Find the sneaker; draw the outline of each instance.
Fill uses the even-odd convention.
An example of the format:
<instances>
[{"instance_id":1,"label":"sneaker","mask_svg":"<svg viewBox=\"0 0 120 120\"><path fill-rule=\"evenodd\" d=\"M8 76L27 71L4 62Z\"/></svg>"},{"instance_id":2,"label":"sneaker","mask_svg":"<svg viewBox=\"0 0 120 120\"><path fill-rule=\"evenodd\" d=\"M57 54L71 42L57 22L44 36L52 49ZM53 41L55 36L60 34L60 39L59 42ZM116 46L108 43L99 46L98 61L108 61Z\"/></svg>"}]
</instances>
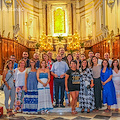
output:
<instances>
[{"instance_id":1,"label":"sneaker","mask_svg":"<svg viewBox=\"0 0 120 120\"><path fill-rule=\"evenodd\" d=\"M65 107L62 103L60 106L60 107L64 108Z\"/></svg>"},{"instance_id":2,"label":"sneaker","mask_svg":"<svg viewBox=\"0 0 120 120\"><path fill-rule=\"evenodd\" d=\"M55 108L59 107L57 103L54 107Z\"/></svg>"}]
</instances>

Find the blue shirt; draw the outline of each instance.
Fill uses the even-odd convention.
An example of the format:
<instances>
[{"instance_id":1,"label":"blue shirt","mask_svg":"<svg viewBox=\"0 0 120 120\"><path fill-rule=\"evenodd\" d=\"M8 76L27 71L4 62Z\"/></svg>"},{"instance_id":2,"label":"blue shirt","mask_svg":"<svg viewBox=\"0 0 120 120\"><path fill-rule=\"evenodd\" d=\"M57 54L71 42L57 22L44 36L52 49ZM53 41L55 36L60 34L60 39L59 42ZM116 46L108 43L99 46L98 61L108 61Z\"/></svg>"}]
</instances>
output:
<instances>
[{"instance_id":1,"label":"blue shirt","mask_svg":"<svg viewBox=\"0 0 120 120\"><path fill-rule=\"evenodd\" d=\"M14 63L13 69L14 69L18 68L18 64L16 63Z\"/></svg>"},{"instance_id":2,"label":"blue shirt","mask_svg":"<svg viewBox=\"0 0 120 120\"><path fill-rule=\"evenodd\" d=\"M40 66L40 62L39 59L36 63L37 70Z\"/></svg>"},{"instance_id":3,"label":"blue shirt","mask_svg":"<svg viewBox=\"0 0 120 120\"><path fill-rule=\"evenodd\" d=\"M57 77L60 77L60 75L65 74L63 73L67 73L66 72L69 68L66 62L62 61L58 62L58 61L54 63L53 63L51 71L59 76Z\"/></svg>"}]
</instances>

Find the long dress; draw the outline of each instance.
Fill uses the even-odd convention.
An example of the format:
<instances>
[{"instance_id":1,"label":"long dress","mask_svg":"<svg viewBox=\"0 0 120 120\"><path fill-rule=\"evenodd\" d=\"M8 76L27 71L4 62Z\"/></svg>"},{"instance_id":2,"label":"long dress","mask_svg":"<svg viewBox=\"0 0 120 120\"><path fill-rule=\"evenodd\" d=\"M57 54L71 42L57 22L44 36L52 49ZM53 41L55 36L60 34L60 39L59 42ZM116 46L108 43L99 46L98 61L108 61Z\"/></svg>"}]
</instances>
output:
<instances>
[{"instance_id":1,"label":"long dress","mask_svg":"<svg viewBox=\"0 0 120 120\"><path fill-rule=\"evenodd\" d=\"M117 105L110 106L112 107L111 108L119 109L120 107L120 69L118 73L117 74L113 69L113 79L112 77L115 88L117 100Z\"/></svg>"},{"instance_id":2,"label":"long dress","mask_svg":"<svg viewBox=\"0 0 120 120\"><path fill-rule=\"evenodd\" d=\"M92 79L93 79L92 76L92 70L88 68L87 68L83 71L80 67L80 76L81 74L80 79L80 85L79 100L79 107L83 109L94 109L95 107L94 93L94 89L92 88L87 88L88 84L89 86Z\"/></svg>"},{"instance_id":3,"label":"long dress","mask_svg":"<svg viewBox=\"0 0 120 120\"><path fill-rule=\"evenodd\" d=\"M40 112L44 110L44 111L47 110L53 109L52 102L51 101L50 88L48 83L46 87L44 87L39 81L38 83L38 112ZM48 73L43 73L43 72L39 74L39 76L40 80L44 83L46 83L48 79Z\"/></svg>"},{"instance_id":4,"label":"long dress","mask_svg":"<svg viewBox=\"0 0 120 120\"><path fill-rule=\"evenodd\" d=\"M24 103L23 112L26 113L37 113L38 101L38 92L37 88L38 80L37 82L36 72L30 72L28 73L27 82L27 92L25 92L24 97Z\"/></svg>"},{"instance_id":5,"label":"long dress","mask_svg":"<svg viewBox=\"0 0 120 120\"><path fill-rule=\"evenodd\" d=\"M114 85L112 80L110 81L103 86L103 104L107 103L107 105L110 105L117 104L116 96L115 89ZM101 77L101 81L104 82L110 77L110 75L114 74L113 73L111 68L107 69L109 68L107 68L104 74L102 71L104 70L102 68L100 76Z\"/></svg>"}]
</instances>

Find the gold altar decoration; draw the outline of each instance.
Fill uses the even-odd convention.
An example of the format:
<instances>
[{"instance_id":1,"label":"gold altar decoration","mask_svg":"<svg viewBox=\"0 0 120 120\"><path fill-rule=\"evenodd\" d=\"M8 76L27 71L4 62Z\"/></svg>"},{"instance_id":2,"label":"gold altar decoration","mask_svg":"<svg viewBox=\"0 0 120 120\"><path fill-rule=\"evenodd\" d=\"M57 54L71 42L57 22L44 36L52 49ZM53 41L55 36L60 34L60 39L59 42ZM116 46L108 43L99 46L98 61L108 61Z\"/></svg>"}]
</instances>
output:
<instances>
[{"instance_id":1,"label":"gold altar decoration","mask_svg":"<svg viewBox=\"0 0 120 120\"><path fill-rule=\"evenodd\" d=\"M54 33L65 33L66 32L65 27L65 11L60 8L58 8L58 9L54 11Z\"/></svg>"},{"instance_id":2,"label":"gold altar decoration","mask_svg":"<svg viewBox=\"0 0 120 120\"><path fill-rule=\"evenodd\" d=\"M67 49L67 50L71 52L71 53L75 51L79 51L81 46L80 47L80 42L78 33L76 31L75 34L72 36L72 40L69 44L68 42Z\"/></svg>"},{"instance_id":3,"label":"gold altar decoration","mask_svg":"<svg viewBox=\"0 0 120 120\"><path fill-rule=\"evenodd\" d=\"M44 32L43 35L42 34L41 39L39 45L39 51L42 52L52 51L53 49L53 45L52 44L48 42L48 38L45 34Z\"/></svg>"}]
</instances>

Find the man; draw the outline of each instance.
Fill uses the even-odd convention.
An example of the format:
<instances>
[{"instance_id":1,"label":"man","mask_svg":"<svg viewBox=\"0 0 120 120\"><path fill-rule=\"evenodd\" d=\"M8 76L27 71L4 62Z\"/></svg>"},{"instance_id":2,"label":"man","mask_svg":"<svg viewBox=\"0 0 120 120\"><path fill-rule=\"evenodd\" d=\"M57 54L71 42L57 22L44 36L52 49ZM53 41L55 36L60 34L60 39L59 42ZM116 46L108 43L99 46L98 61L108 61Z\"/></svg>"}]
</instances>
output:
<instances>
[{"instance_id":1,"label":"man","mask_svg":"<svg viewBox=\"0 0 120 120\"><path fill-rule=\"evenodd\" d=\"M29 65L30 62L28 58L28 52L23 52L22 57L24 58L22 58L26 63L26 67L29 67L30 63Z\"/></svg>"},{"instance_id":2,"label":"man","mask_svg":"<svg viewBox=\"0 0 120 120\"><path fill-rule=\"evenodd\" d=\"M100 64L101 66L102 60L98 58L100 58L100 53L98 52L96 53L95 54L95 55L98 59L98 64Z\"/></svg>"},{"instance_id":3,"label":"man","mask_svg":"<svg viewBox=\"0 0 120 120\"><path fill-rule=\"evenodd\" d=\"M108 60L110 67L112 63L112 60L110 58L109 53L105 53L104 56L105 59Z\"/></svg>"},{"instance_id":4,"label":"man","mask_svg":"<svg viewBox=\"0 0 120 120\"><path fill-rule=\"evenodd\" d=\"M78 52L76 52L76 57L75 61L77 62L77 68L78 70L81 66L80 53Z\"/></svg>"},{"instance_id":5,"label":"man","mask_svg":"<svg viewBox=\"0 0 120 120\"><path fill-rule=\"evenodd\" d=\"M91 60L94 55L93 51L89 51L88 54L89 58L87 60L90 67L91 65Z\"/></svg>"},{"instance_id":6,"label":"man","mask_svg":"<svg viewBox=\"0 0 120 120\"><path fill-rule=\"evenodd\" d=\"M52 58L52 54L49 50L47 53L49 57L49 60L53 62L57 62Z\"/></svg>"},{"instance_id":7,"label":"man","mask_svg":"<svg viewBox=\"0 0 120 120\"><path fill-rule=\"evenodd\" d=\"M54 77L54 81L55 93L56 105L54 106L55 108L59 106L59 86L60 88L61 94L60 107L66 107L63 105L64 99L65 85L65 74L66 72L69 68L66 62L64 61L62 61L62 57L61 54L58 54L57 57L57 61L54 63L53 64L51 71L51 73Z\"/></svg>"},{"instance_id":8,"label":"man","mask_svg":"<svg viewBox=\"0 0 120 120\"><path fill-rule=\"evenodd\" d=\"M40 66L39 55L38 53L34 53L33 57L35 60L37 70Z\"/></svg>"},{"instance_id":9,"label":"man","mask_svg":"<svg viewBox=\"0 0 120 120\"><path fill-rule=\"evenodd\" d=\"M10 60L12 60L14 65L13 68L14 69L16 69L18 66L17 62L16 64L16 59L15 55L11 55L10 58Z\"/></svg>"},{"instance_id":10,"label":"man","mask_svg":"<svg viewBox=\"0 0 120 120\"><path fill-rule=\"evenodd\" d=\"M67 59L67 57L65 55L65 49L64 48L61 48L60 47L59 52L61 55L63 61L66 61Z\"/></svg>"}]
</instances>

